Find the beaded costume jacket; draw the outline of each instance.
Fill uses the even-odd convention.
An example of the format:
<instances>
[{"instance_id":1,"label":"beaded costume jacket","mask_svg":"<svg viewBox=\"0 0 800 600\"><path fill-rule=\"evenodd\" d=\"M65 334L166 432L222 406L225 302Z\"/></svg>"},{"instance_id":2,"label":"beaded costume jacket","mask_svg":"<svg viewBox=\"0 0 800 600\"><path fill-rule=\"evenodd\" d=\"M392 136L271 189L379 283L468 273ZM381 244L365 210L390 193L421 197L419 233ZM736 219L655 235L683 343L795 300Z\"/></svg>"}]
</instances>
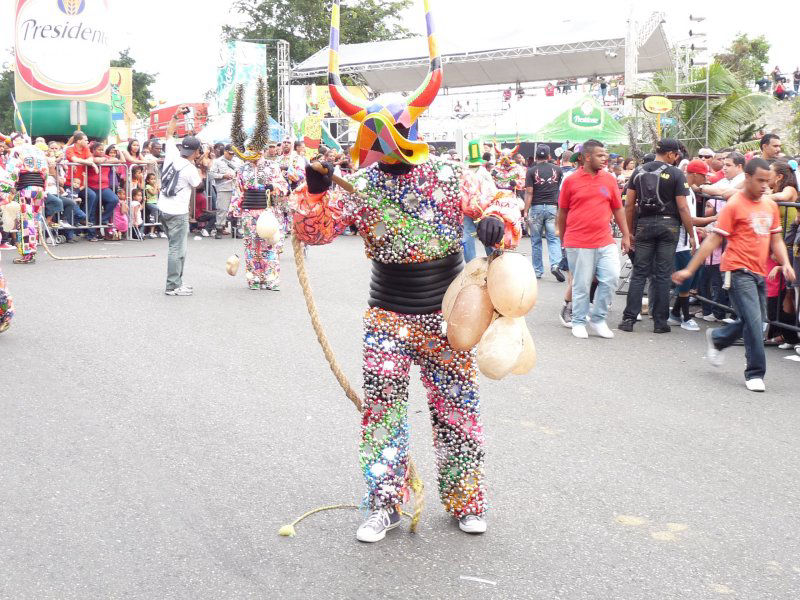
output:
<instances>
[{"instance_id":1,"label":"beaded costume jacket","mask_svg":"<svg viewBox=\"0 0 800 600\"><path fill-rule=\"evenodd\" d=\"M525 186L526 171L522 166L515 163L504 164L500 163L492 170L492 174L495 180L496 185L499 189L514 190L512 191L522 190Z\"/></svg>"},{"instance_id":2,"label":"beaded costume jacket","mask_svg":"<svg viewBox=\"0 0 800 600\"><path fill-rule=\"evenodd\" d=\"M349 225L355 225L364 241L367 257L383 263L418 263L441 259L461 251L464 215L477 220L485 216L496 216L505 223L504 247L509 248L518 244L521 233L521 202L512 194L497 190L461 165L432 158L405 174L395 175L383 171L375 164L346 178L356 189L352 195L338 189L320 194L310 194L305 185L294 194L294 229L301 240L310 244L328 244Z\"/></svg>"}]
</instances>

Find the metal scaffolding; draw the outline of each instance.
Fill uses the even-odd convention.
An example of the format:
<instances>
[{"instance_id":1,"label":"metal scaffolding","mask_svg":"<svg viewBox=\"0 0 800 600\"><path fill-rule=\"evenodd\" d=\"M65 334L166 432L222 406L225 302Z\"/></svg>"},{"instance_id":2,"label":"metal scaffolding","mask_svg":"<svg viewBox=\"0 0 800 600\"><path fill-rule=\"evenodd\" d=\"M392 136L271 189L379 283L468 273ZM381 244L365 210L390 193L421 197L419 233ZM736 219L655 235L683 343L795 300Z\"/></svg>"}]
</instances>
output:
<instances>
[{"instance_id":1,"label":"metal scaffolding","mask_svg":"<svg viewBox=\"0 0 800 600\"><path fill-rule=\"evenodd\" d=\"M277 52L276 68L277 84L277 103L278 121L286 135L290 135L291 127L290 102L289 96L290 90L290 74L291 70L290 59L290 46L289 42L282 40L276 40Z\"/></svg>"}]
</instances>

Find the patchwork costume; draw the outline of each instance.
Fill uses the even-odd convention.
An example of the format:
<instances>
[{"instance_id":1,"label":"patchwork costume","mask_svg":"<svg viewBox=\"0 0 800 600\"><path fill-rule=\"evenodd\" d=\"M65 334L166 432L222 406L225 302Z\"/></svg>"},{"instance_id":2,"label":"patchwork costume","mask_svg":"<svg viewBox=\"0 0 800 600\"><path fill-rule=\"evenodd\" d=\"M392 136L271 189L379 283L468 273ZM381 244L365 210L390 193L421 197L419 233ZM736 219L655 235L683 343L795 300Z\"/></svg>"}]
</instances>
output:
<instances>
[{"instance_id":1,"label":"patchwork costume","mask_svg":"<svg viewBox=\"0 0 800 600\"><path fill-rule=\"evenodd\" d=\"M233 201L231 207L234 216L241 216L241 223L243 231L246 280L250 289L261 289L278 290L280 281L280 255L282 251L285 231L284 226L283 208L289 190L288 185L277 163L264 157L246 161L238 171ZM278 221L282 226L278 243L270 245L257 234L256 225L259 217L265 211L272 211Z\"/></svg>"},{"instance_id":2,"label":"patchwork costume","mask_svg":"<svg viewBox=\"0 0 800 600\"><path fill-rule=\"evenodd\" d=\"M30 144L26 144L12 148L6 168L7 172L13 186L13 199L19 203L19 215L17 228L17 249L21 257L14 262L25 263L34 262L37 248L37 221L42 213L45 197L45 188L48 172L48 166L46 156L42 151Z\"/></svg>"},{"instance_id":3,"label":"patchwork costume","mask_svg":"<svg viewBox=\"0 0 800 600\"><path fill-rule=\"evenodd\" d=\"M351 158L361 169L346 178L354 187L353 194L331 186L332 165L323 165L327 178L310 166L306 169L307 182L293 194L295 236L307 244L326 244L353 224L364 241L367 257L373 261L369 305L364 317L363 360L364 394L359 458L367 486L365 508L391 510L408 499L408 391L410 366L419 365L431 415L441 503L453 517L482 516L486 510L484 479L484 444L474 351L454 351L444 334L441 304L444 293L463 267L461 244L464 214L479 222L479 237L493 245L514 246L521 236L518 201L512 194L486 190L467 168L429 157L427 144L417 141L417 119L436 97L443 77L430 12L426 15L431 62L429 74L419 89L404 98L365 101L350 95L341 82L338 70L339 0L334 0L330 45L329 89L333 100L343 112L361 124Z\"/></svg>"}]
</instances>

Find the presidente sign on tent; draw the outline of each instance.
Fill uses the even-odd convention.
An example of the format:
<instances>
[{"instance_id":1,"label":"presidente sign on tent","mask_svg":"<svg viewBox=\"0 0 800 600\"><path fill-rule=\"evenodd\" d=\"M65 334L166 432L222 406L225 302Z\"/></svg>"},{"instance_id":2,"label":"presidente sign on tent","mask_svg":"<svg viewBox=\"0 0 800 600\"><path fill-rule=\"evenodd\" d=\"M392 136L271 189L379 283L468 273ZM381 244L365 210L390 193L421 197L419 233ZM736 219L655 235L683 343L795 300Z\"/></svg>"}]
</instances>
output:
<instances>
[{"instance_id":1,"label":"presidente sign on tent","mask_svg":"<svg viewBox=\"0 0 800 600\"><path fill-rule=\"evenodd\" d=\"M593 99L587 96L582 99L579 103L561 114L552 121L535 133L534 140L555 140L577 142L582 142L593 138L607 144L624 144L628 142L628 135L624 128L614 119L612 115Z\"/></svg>"}]
</instances>

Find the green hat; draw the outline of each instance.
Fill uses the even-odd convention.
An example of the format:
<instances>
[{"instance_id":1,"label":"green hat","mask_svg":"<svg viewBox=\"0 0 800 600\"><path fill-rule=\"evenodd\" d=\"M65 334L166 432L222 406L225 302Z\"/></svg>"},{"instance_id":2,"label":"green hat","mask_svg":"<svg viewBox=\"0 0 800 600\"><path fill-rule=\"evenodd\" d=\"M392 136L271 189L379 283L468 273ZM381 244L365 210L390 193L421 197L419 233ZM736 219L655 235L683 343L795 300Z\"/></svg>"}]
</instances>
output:
<instances>
[{"instance_id":1,"label":"green hat","mask_svg":"<svg viewBox=\"0 0 800 600\"><path fill-rule=\"evenodd\" d=\"M481 141L476 139L477 140L471 140L468 145L468 159L467 164L471 167L476 167L485 164L482 157L483 153Z\"/></svg>"},{"instance_id":2,"label":"green hat","mask_svg":"<svg viewBox=\"0 0 800 600\"><path fill-rule=\"evenodd\" d=\"M570 156L569 161L569 162L573 163L577 163L579 160L581 155L580 152L575 152Z\"/></svg>"}]
</instances>

